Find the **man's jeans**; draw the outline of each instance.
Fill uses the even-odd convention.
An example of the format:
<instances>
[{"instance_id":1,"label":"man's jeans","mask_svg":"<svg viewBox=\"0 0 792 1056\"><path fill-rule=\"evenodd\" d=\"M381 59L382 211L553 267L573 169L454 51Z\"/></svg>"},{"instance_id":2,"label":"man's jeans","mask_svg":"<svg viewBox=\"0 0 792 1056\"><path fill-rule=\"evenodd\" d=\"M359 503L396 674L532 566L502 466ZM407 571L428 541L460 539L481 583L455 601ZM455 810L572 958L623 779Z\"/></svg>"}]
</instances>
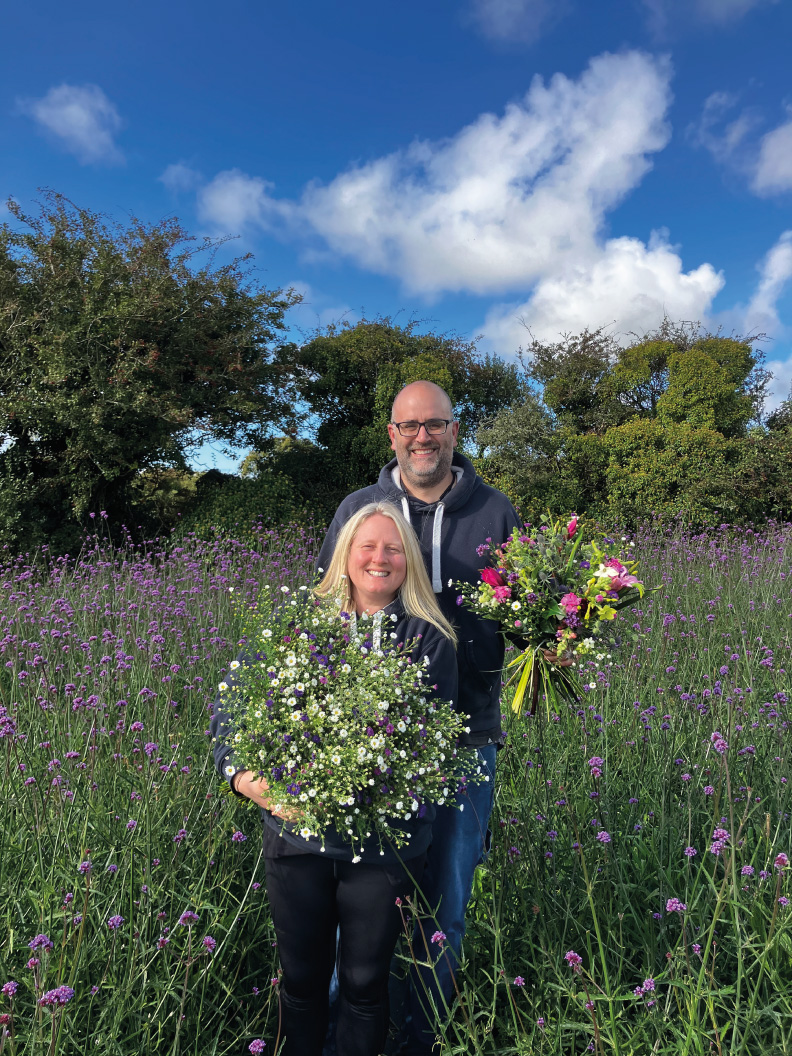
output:
<instances>
[{"instance_id":1,"label":"man's jeans","mask_svg":"<svg viewBox=\"0 0 792 1056\"><path fill-rule=\"evenodd\" d=\"M411 974L407 1055L414 1056L431 1053L436 1033L431 1006L433 1000L440 1020L445 1018L445 1010L452 1004L455 993L451 970L456 968L465 930L465 912L471 893L475 868L482 860L493 804L496 749L494 744L478 749L480 764L490 781L470 785L466 794L460 798L465 808L439 807L432 829L432 842L421 884L425 904L431 913L415 931L413 942L416 960L436 962L434 969L413 967ZM438 944L432 944L431 937L437 930L444 934L442 954Z\"/></svg>"}]
</instances>

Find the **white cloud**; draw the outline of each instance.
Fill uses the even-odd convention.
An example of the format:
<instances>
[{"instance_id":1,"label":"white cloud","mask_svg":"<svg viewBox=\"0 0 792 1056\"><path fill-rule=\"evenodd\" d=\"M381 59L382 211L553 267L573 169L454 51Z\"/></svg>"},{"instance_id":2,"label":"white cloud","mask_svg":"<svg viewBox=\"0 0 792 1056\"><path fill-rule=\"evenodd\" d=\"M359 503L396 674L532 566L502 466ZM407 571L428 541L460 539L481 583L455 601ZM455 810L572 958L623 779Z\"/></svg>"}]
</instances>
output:
<instances>
[{"instance_id":1,"label":"white cloud","mask_svg":"<svg viewBox=\"0 0 792 1056\"><path fill-rule=\"evenodd\" d=\"M237 169L232 169L220 173L198 191L197 206L199 219L229 233L236 234L250 226L270 227L279 215L290 210L288 203L280 203L270 197L268 192L273 185L258 177L249 176Z\"/></svg>"},{"instance_id":2,"label":"white cloud","mask_svg":"<svg viewBox=\"0 0 792 1056\"><path fill-rule=\"evenodd\" d=\"M290 310L289 316L292 326L301 332L310 332L343 322L355 323L360 319L359 314L345 304L332 303L332 299L303 280L299 280L286 285L301 295L302 299L300 303Z\"/></svg>"},{"instance_id":3,"label":"white cloud","mask_svg":"<svg viewBox=\"0 0 792 1056\"><path fill-rule=\"evenodd\" d=\"M753 188L759 195L768 195L792 190L792 119L765 135L761 141L753 182Z\"/></svg>"},{"instance_id":4,"label":"white cloud","mask_svg":"<svg viewBox=\"0 0 792 1056\"><path fill-rule=\"evenodd\" d=\"M488 315L482 329L487 344L501 355L512 355L527 342L527 328L536 339L554 341L565 333L580 333L583 329L612 328L616 337L645 332L660 323L665 315L675 319L692 321L705 318L714 298L724 284L723 276L708 263L684 273L679 255L667 242L664 235L655 233L648 245L634 238L610 239L587 259L571 263L565 268L540 280L529 299L523 303L496 306Z\"/></svg>"},{"instance_id":5,"label":"white cloud","mask_svg":"<svg viewBox=\"0 0 792 1056\"><path fill-rule=\"evenodd\" d=\"M700 14L705 18L715 22L726 22L739 19L756 7L765 6L769 3L776 3L780 0L697 0L696 6Z\"/></svg>"},{"instance_id":6,"label":"white cloud","mask_svg":"<svg viewBox=\"0 0 792 1056\"><path fill-rule=\"evenodd\" d=\"M731 93L719 91L711 94L705 101L699 121L688 128L687 133L689 138L694 144L706 148L718 162L744 169L750 164L751 151L745 148L745 141L758 124L759 116L752 111L745 109L732 120L728 120L738 102L738 97Z\"/></svg>"},{"instance_id":7,"label":"white cloud","mask_svg":"<svg viewBox=\"0 0 792 1056\"><path fill-rule=\"evenodd\" d=\"M650 29L662 36L667 36L670 30L689 21L691 17L706 22L724 25L736 22L755 8L780 2L777 0L693 0L692 4L687 0L643 0L643 4L648 13Z\"/></svg>"},{"instance_id":8,"label":"white cloud","mask_svg":"<svg viewBox=\"0 0 792 1056\"><path fill-rule=\"evenodd\" d=\"M188 192L196 190L203 181L202 174L185 163L181 161L167 166L163 173L158 177L158 181L163 183L167 189L173 193Z\"/></svg>"},{"instance_id":9,"label":"white cloud","mask_svg":"<svg viewBox=\"0 0 792 1056\"><path fill-rule=\"evenodd\" d=\"M470 0L469 9L469 17L485 36L498 40L532 42L569 10L569 3L565 0Z\"/></svg>"},{"instance_id":10,"label":"white cloud","mask_svg":"<svg viewBox=\"0 0 792 1056\"><path fill-rule=\"evenodd\" d=\"M270 230L287 225L319 235L332 252L348 257L367 270L399 279L407 291L431 297L446 291L469 291L482 294L523 291L540 278L591 256L599 240L605 217L640 181L650 167L649 154L664 148L670 134L665 118L669 100L669 64L638 53L596 57L576 82L559 74L546 83L537 77L523 100L509 105L502 116L485 114L446 141L413 143L409 148L350 169L325 185L309 184L298 203L274 199L265 180L234 170L222 173L198 193L201 218L224 230L237 230L251 224Z\"/></svg>"},{"instance_id":11,"label":"white cloud","mask_svg":"<svg viewBox=\"0 0 792 1056\"><path fill-rule=\"evenodd\" d=\"M782 328L778 313L777 305L780 298L792 278L792 229L784 232L762 261L758 267L760 278L754 294L744 312L743 327L746 332L766 332L771 335L778 333Z\"/></svg>"},{"instance_id":12,"label":"white cloud","mask_svg":"<svg viewBox=\"0 0 792 1056\"><path fill-rule=\"evenodd\" d=\"M789 359L783 360L776 359L767 361L764 365L773 375L768 388L763 413L768 414L780 406L792 393L792 355Z\"/></svg>"},{"instance_id":13,"label":"white cloud","mask_svg":"<svg viewBox=\"0 0 792 1056\"><path fill-rule=\"evenodd\" d=\"M42 99L26 99L18 101L21 111L32 118L84 164L97 163L120 164L124 157L113 139L122 126L122 120L114 104L98 86L89 84L81 86L64 84L53 88Z\"/></svg>"}]
</instances>

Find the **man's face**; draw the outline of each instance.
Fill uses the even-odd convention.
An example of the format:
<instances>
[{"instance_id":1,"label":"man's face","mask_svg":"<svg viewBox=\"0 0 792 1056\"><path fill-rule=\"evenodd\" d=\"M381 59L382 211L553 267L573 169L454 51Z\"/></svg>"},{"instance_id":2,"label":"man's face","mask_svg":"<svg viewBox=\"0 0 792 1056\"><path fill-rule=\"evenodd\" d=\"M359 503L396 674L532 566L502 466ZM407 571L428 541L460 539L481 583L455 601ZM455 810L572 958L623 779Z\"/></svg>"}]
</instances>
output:
<instances>
[{"instance_id":1,"label":"man's face","mask_svg":"<svg viewBox=\"0 0 792 1056\"><path fill-rule=\"evenodd\" d=\"M395 452L406 485L419 488L431 488L441 483L449 474L459 426L457 422L452 422L443 435L429 435L423 426L416 437L403 437L395 426L389 423L388 428L392 448ZM393 409L393 422L415 421L424 422L433 419L450 419L452 412L442 394L432 389L417 387L405 390L398 396Z\"/></svg>"}]
</instances>

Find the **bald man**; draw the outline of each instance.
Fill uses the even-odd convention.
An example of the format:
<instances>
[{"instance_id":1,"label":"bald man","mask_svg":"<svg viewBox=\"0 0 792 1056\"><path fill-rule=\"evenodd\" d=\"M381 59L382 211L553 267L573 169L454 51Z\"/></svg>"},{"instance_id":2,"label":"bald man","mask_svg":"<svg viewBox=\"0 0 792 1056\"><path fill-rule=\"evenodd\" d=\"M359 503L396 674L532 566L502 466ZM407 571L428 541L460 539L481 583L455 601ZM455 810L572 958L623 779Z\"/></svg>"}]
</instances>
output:
<instances>
[{"instance_id":1,"label":"bald man","mask_svg":"<svg viewBox=\"0 0 792 1056\"><path fill-rule=\"evenodd\" d=\"M504 647L496 622L483 620L457 604L458 591L451 585L458 581L476 583L485 560L476 550L484 542L503 543L520 522L514 509L505 495L484 483L469 460L455 450L459 428L447 393L434 383L419 380L403 388L394 401L388 431L395 458L382 469L377 483L349 495L337 509L318 559L318 567L327 568L341 527L356 510L372 501L391 501L400 507L416 532L429 576L442 611L457 629L459 640L457 655L459 690L457 710L471 717L465 743L478 750L481 766L491 776L488 783L471 787L463 798L464 809L438 808L428 860L421 886L428 904L435 913L437 930L444 932L447 957L441 957L436 967L441 992L436 989L433 972L413 979L405 1056L430 1054L436 1035L425 1008L427 986L442 1017L454 994L450 964L458 957L464 933L466 906L471 893L474 871L483 854L493 800L496 748L502 738L500 700ZM434 958L438 951L433 947L428 954Z\"/></svg>"}]
</instances>

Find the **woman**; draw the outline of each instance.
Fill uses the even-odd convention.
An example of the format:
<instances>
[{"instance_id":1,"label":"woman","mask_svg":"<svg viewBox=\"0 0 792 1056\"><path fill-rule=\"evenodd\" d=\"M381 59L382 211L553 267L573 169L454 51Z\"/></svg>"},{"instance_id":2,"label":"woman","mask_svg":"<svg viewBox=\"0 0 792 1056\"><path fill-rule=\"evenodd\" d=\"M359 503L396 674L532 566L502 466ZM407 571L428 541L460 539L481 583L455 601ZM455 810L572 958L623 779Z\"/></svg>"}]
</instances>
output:
<instances>
[{"instance_id":1,"label":"woman","mask_svg":"<svg viewBox=\"0 0 792 1056\"><path fill-rule=\"evenodd\" d=\"M336 832L326 832L323 840L305 840L294 831L297 814L273 815L266 780L247 770L236 771L228 741L229 727L218 700L212 722L216 766L237 794L249 798L262 808L267 889L282 967L281 994L286 1056L320 1056L328 1021L328 987L336 961L336 934L338 929L339 1010L336 1037L339 1056L379 1056L387 1035L389 966L402 923L397 901L410 895L421 876L431 835L432 809L408 822L409 844L398 851L390 843L353 864L354 849ZM359 510L341 530L330 565L314 593L354 616L358 635L371 636L373 648L386 648L389 642L415 642L413 660L429 660L429 680L437 699L457 701L457 671L454 632L437 605L414 533L398 508L387 503L372 503Z\"/></svg>"}]
</instances>

